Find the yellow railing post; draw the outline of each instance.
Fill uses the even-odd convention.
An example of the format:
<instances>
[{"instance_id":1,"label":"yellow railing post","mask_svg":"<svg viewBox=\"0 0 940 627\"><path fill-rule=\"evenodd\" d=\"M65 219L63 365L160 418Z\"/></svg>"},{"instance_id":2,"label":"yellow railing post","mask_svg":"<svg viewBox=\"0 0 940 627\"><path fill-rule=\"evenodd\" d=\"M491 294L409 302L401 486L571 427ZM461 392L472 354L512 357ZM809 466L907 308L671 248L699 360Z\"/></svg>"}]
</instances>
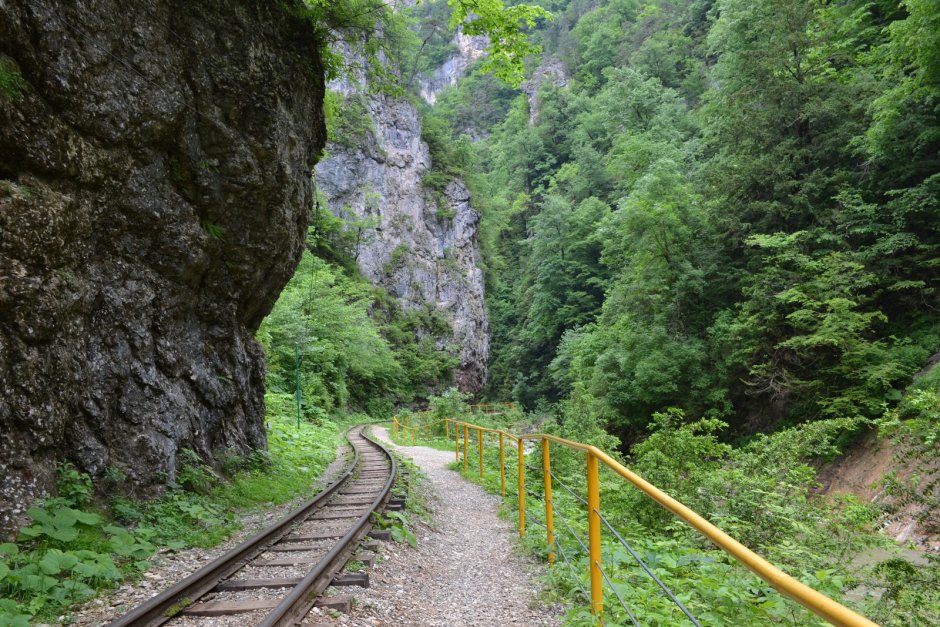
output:
<instances>
[{"instance_id":1,"label":"yellow railing post","mask_svg":"<svg viewBox=\"0 0 940 627\"><path fill-rule=\"evenodd\" d=\"M398 421L397 416L393 416L393 433L397 438L398 432Z\"/></svg>"},{"instance_id":2,"label":"yellow railing post","mask_svg":"<svg viewBox=\"0 0 940 627\"><path fill-rule=\"evenodd\" d=\"M593 614L600 619L603 608L603 595L601 565L602 556L601 549L600 506L598 460L592 451L587 450L587 478L589 538L590 572L591 601Z\"/></svg>"},{"instance_id":3,"label":"yellow railing post","mask_svg":"<svg viewBox=\"0 0 940 627\"><path fill-rule=\"evenodd\" d=\"M417 428L413 427L411 429L411 436L412 446L414 446L416 442L416 432Z\"/></svg>"},{"instance_id":4,"label":"yellow railing post","mask_svg":"<svg viewBox=\"0 0 940 627\"><path fill-rule=\"evenodd\" d=\"M504 435L501 430L499 433L499 454L500 472L501 494L504 498L506 494L505 475L505 466L504 443Z\"/></svg>"},{"instance_id":5,"label":"yellow railing post","mask_svg":"<svg viewBox=\"0 0 940 627\"><path fill-rule=\"evenodd\" d=\"M524 448L522 439L518 437L517 442L518 464L518 488L519 510L519 530L520 538L525 535L525 485Z\"/></svg>"},{"instance_id":6,"label":"yellow railing post","mask_svg":"<svg viewBox=\"0 0 940 627\"><path fill-rule=\"evenodd\" d=\"M548 551L548 561L550 566L554 564L555 559L554 546L553 514L552 495L552 483L550 453L550 443L546 438L542 438L542 464L543 470L546 531Z\"/></svg>"},{"instance_id":7,"label":"yellow railing post","mask_svg":"<svg viewBox=\"0 0 940 627\"><path fill-rule=\"evenodd\" d=\"M445 418L444 422L445 426L445 439L449 439L449 420Z\"/></svg>"},{"instance_id":8,"label":"yellow railing post","mask_svg":"<svg viewBox=\"0 0 940 627\"><path fill-rule=\"evenodd\" d=\"M460 457L459 454L459 429L456 421L454 426L455 444L455 461L459 462Z\"/></svg>"},{"instance_id":9,"label":"yellow railing post","mask_svg":"<svg viewBox=\"0 0 940 627\"><path fill-rule=\"evenodd\" d=\"M469 429L468 425L464 424L463 435L463 459L464 473L466 474L468 470L468 449Z\"/></svg>"},{"instance_id":10,"label":"yellow railing post","mask_svg":"<svg viewBox=\"0 0 940 627\"><path fill-rule=\"evenodd\" d=\"M477 429L478 450L479 460L479 477L482 484L483 481L483 432L481 429Z\"/></svg>"}]
</instances>

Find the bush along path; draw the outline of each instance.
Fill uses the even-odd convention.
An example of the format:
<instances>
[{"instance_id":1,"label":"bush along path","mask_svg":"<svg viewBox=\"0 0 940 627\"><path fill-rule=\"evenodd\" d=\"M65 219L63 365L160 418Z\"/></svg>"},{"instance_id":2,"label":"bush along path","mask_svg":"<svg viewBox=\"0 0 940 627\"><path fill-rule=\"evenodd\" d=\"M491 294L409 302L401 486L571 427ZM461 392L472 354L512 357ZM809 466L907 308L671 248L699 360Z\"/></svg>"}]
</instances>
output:
<instances>
[{"instance_id":1,"label":"bush along path","mask_svg":"<svg viewBox=\"0 0 940 627\"><path fill-rule=\"evenodd\" d=\"M324 613L309 616L306 625L337 624L361 626L397 625L446 626L480 626L503 625L552 626L561 624L562 608L547 607L539 601L537 579L542 566L520 554L515 547L515 531L512 523L497 517L500 497L485 493L483 488L467 481L447 466L453 461L453 453L419 446L396 446L391 443L386 429L377 427L372 431L379 439L392 445L405 459L413 462L426 476L432 525L415 525L416 545L413 549L407 544L383 543L383 560L370 571L370 589L353 589L356 599L352 614L332 619Z\"/></svg>"}]
</instances>

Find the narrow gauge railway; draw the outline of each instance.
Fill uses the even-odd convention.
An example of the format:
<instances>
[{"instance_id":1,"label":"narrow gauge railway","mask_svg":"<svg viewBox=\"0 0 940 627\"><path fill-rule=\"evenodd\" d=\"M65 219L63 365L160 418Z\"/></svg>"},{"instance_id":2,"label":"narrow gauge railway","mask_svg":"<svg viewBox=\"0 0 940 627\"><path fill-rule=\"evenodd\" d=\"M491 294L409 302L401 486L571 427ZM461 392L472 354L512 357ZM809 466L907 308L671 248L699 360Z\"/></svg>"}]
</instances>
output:
<instances>
[{"instance_id":1,"label":"narrow gauge railway","mask_svg":"<svg viewBox=\"0 0 940 627\"><path fill-rule=\"evenodd\" d=\"M344 585L362 584L364 576L335 579L350 559L368 560L367 556L355 553L371 528L373 512L402 507L399 502L388 502L397 473L396 461L386 448L366 435L361 424L346 433L354 454L352 462L341 476L315 497L284 518L111 623L108 627L127 627L183 624L187 625L217 624L218 617L231 617L233 623L268 627L293 625L305 617L329 584Z\"/></svg>"}]
</instances>

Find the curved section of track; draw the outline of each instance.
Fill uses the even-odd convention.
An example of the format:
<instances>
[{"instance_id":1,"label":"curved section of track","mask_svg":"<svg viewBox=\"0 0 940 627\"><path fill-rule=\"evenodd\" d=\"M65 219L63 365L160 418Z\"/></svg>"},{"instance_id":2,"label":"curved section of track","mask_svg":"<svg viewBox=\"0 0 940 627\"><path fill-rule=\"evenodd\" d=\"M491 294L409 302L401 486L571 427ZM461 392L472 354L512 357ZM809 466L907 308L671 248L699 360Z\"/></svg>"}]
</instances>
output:
<instances>
[{"instance_id":1,"label":"curved section of track","mask_svg":"<svg viewBox=\"0 0 940 627\"><path fill-rule=\"evenodd\" d=\"M397 473L396 459L383 446L363 433L363 425L348 431L347 438L354 451L354 461L340 477L315 497L281 520L110 624L109 627L156 626L172 621L198 626L201 617L242 616L241 625L255 624L270 627L294 624L309 612L318 597L344 567L371 526L373 512L380 511L387 501Z\"/></svg>"}]
</instances>

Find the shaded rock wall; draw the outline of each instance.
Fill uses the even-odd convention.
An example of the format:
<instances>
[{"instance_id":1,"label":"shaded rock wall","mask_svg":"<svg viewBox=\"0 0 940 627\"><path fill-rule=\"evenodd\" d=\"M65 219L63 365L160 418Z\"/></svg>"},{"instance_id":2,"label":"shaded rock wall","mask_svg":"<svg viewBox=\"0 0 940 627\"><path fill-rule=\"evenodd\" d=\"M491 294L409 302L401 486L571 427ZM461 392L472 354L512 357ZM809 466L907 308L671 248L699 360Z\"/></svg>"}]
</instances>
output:
<instances>
[{"instance_id":1,"label":"shaded rock wall","mask_svg":"<svg viewBox=\"0 0 940 627\"><path fill-rule=\"evenodd\" d=\"M212 460L266 445L263 424L263 356L252 335L296 267L303 246L311 200L310 170L325 141L322 110L323 76L317 44L309 26L290 16L280 4L258 0L182 0L59 2L52 0L0 0L0 52L22 77L20 94L0 97L0 529L10 529L27 504L52 486L55 462L70 461L99 479L110 469L120 470L141 493L175 477L177 453L187 447Z\"/></svg>"},{"instance_id":2,"label":"shaded rock wall","mask_svg":"<svg viewBox=\"0 0 940 627\"><path fill-rule=\"evenodd\" d=\"M453 43L457 48L457 52L446 59L444 63L433 71L430 76L418 76L420 94L424 100L430 104L434 104L441 91L456 84L458 80L464 76L471 65L477 60L484 56L488 40L485 36L470 36L459 31L454 34Z\"/></svg>"}]
</instances>

